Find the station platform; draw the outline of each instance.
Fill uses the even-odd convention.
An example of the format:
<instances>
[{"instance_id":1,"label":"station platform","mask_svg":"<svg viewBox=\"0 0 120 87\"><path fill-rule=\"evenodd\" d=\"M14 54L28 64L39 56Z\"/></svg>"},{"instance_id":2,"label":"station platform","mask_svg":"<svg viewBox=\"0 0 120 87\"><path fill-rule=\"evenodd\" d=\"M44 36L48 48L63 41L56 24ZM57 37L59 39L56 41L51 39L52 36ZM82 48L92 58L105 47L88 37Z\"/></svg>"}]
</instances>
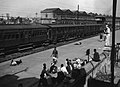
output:
<instances>
[{"instance_id":1,"label":"station platform","mask_svg":"<svg viewBox=\"0 0 120 87\"><path fill-rule=\"evenodd\" d=\"M37 83L40 77L40 74L42 70L42 64L45 63L47 64L47 68L49 68L51 64L52 60L52 58L50 57L53 50L54 49L50 49L41 52L26 56L17 59L22 59L23 63L19 65L15 66L10 66L10 61L5 62L1 63L0 64L0 87L18 87L18 84L22 83L23 85L23 87L37 87ZM93 56L93 49L97 49L97 51L101 54L104 48L104 41L101 42L99 39L99 36L94 36L96 37L93 37L68 44L63 46L57 47L59 57L58 60L57 66L60 67L60 64L65 64L65 61L67 58L73 60L71 59L78 58L82 58L87 59L86 52L87 49L90 49L90 55ZM76 43L80 43L79 42L83 43L79 45L75 45ZM117 69L120 70L120 68Z\"/></svg>"}]
</instances>

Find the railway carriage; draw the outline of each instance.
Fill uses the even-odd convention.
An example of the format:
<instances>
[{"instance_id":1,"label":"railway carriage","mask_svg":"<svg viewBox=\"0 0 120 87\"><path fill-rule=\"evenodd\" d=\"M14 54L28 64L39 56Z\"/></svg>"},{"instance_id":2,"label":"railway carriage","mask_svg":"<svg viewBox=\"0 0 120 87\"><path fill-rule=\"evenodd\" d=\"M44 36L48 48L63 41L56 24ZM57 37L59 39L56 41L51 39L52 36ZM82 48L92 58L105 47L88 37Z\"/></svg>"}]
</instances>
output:
<instances>
[{"instance_id":1,"label":"railway carriage","mask_svg":"<svg viewBox=\"0 0 120 87\"><path fill-rule=\"evenodd\" d=\"M95 25L91 24L89 24L83 27L86 29L84 30L85 36L96 35L104 30L105 29L100 28L102 27L102 24L93 24Z\"/></svg>"},{"instance_id":2,"label":"railway carriage","mask_svg":"<svg viewBox=\"0 0 120 87\"><path fill-rule=\"evenodd\" d=\"M79 38L83 38L87 36L94 35L95 35L101 32L102 31L104 30L102 29L101 28L102 24L90 24L86 25L49 25L49 26L51 29L51 42L54 42L52 43L57 42L63 41Z\"/></svg>"},{"instance_id":3,"label":"railway carriage","mask_svg":"<svg viewBox=\"0 0 120 87\"><path fill-rule=\"evenodd\" d=\"M16 48L24 47L25 46L29 45L33 45L33 43L38 44L39 42L39 44L44 42L47 41L48 38L47 33L48 27L43 25L1 25L0 28L0 44L1 42L0 46L0 50L1 49L5 51L9 50L10 52L10 50L14 51L18 50ZM14 49L16 50L13 50Z\"/></svg>"},{"instance_id":4,"label":"railway carriage","mask_svg":"<svg viewBox=\"0 0 120 87\"><path fill-rule=\"evenodd\" d=\"M50 28L48 26L45 26L45 25L34 25L32 31L31 39L33 40L31 42L34 46L39 46L42 45L43 43L45 43L49 41L49 38L48 38L48 29ZM36 26L36 27L35 26ZM34 28L35 27L35 28Z\"/></svg>"},{"instance_id":5,"label":"railway carriage","mask_svg":"<svg viewBox=\"0 0 120 87\"><path fill-rule=\"evenodd\" d=\"M57 43L63 41L67 41L72 39L83 38L87 36L98 34L101 30L102 31L100 27L103 25L101 24L89 24L87 25L1 25L0 28L0 51L1 49L4 50L6 53L9 50L15 51L23 48L27 46L30 46L35 47L43 45L45 43L51 44L52 43ZM14 49L16 50L13 50Z\"/></svg>"},{"instance_id":6,"label":"railway carriage","mask_svg":"<svg viewBox=\"0 0 120 87\"><path fill-rule=\"evenodd\" d=\"M71 25L49 25L51 29L52 34L51 37L52 42L58 41L56 42L64 41L71 38L75 37L76 30L75 26Z\"/></svg>"},{"instance_id":7,"label":"railway carriage","mask_svg":"<svg viewBox=\"0 0 120 87\"><path fill-rule=\"evenodd\" d=\"M20 38L21 38L21 34L18 27L16 28L10 25L9 26L7 25L3 25L1 26L0 27L0 49L2 49L6 50L16 48L16 46L20 44L22 42Z\"/></svg>"},{"instance_id":8,"label":"railway carriage","mask_svg":"<svg viewBox=\"0 0 120 87\"><path fill-rule=\"evenodd\" d=\"M51 35L51 39L53 43L56 41L58 42L63 41L64 41L77 38L78 32L79 32L78 25L49 25L51 29L52 34Z\"/></svg>"}]
</instances>

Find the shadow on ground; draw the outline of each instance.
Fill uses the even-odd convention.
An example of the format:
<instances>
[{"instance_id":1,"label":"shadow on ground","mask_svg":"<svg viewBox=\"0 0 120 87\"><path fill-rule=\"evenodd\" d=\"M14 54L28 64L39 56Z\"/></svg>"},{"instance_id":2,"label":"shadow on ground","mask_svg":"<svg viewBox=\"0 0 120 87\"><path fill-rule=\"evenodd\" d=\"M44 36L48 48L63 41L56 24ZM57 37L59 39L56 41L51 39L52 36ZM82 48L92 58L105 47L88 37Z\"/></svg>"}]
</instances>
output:
<instances>
[{"instance_id":1,"label":"shadow on ground","mask_svg":"<svg viewBox=\"0 0 120 87\"><path fill-rule=\"evenodd\" d=\"M0 77L0 87L18 87L18 84L23 84L23 87L32 87L35 83L36 81L37 83L39 79L34 77L29 78L19 79L19 77L15 75L6 75L2 77Z\"/></svg>"},{"instance_id":2,"label":"shadow on ground","mask_svg":"<svg viewBox=\"0 0 120 87\"><path fill-rule=\"evenodd\" d=\"M110 87L110 82L107 82L100 80L95 79L91 77L88 79L88 87ZM117 87L116 84L115 87Z\"/></svg>"}]
</instances>

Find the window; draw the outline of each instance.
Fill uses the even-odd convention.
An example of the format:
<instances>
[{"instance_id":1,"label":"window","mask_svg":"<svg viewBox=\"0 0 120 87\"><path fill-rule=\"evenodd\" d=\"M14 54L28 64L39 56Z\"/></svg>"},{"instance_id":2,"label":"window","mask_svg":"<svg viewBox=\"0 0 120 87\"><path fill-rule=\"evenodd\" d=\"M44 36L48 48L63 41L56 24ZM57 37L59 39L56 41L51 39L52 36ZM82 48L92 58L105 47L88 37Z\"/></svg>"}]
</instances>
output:
<instances>
[{"instance_id":1,"label":"window","mask_svg":"<svg viewBox=\"0 0 120 87\"><path fill-rule=\"evenodd\" d=\"M0 41L2 38L2 34L0 34Z\"/></svg>"},{"instance_id":2,"label":"window","mask_svg":"<svg viewBox=\"0 0 120 87\"><path fill-rule=\"evenodd\" d=\"M48 16L48 14L46 14L46 19Z\"/></svg>"},{"instance_id":3,"label":"window","mask_svg":"<svg viewBox=\"0 0 120 87\"><path fill-rule=\"evenodd\" d=\"M5 34L3 39L5 39L3 40L9 39L8 36L8 34Z\"/></svg>"},{"instance_id":4,"label":"window","mask_svg":"<svg viewBox=\"0 0 120 87\"><path fill-rule=\"evenodd\" d=\"M8 38L9 40L11 36L11 35L9 33Z\"/></svg>"},{"instance_id":5,"label":"window","mask_svg":"<svg viewBox=\"0 0 120 87\"><path fill-rule=\"evenodd\" d=\"M14 33L13 35L12 33L12 39L16 38L15 37Z\"/></svg>"},{"instance_id":6,"label":"window","mask_svg":"<svg viewBox=\"0 0 120 87\"><path fill-rule=\"evenodd\" d=\"M19 38L19 34L16 34L16 38Z\"/></svg>"},{"instance_id":7,"label":"window","mask_svg":"<svg viewBox=\"0 0 120 87\"><path fill-rule=\"evenodd\" d=\"M23 33L22 34L21 32L20 37L23 38Z\"/></svg>"}]
</instances>

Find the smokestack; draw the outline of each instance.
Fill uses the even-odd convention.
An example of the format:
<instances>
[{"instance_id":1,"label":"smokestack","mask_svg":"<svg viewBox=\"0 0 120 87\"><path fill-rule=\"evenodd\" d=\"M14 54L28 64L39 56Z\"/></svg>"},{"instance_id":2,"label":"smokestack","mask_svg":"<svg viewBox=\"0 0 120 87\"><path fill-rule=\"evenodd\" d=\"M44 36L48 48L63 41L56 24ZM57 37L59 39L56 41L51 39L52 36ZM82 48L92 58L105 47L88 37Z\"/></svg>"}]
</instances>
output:
<instances>
[{"instance_id":1,"label":"smokestack","mask_svg":"<svg viewBox=\"0 0 120 87\"><path fill-rule=\"evenodd\" d=\"M79 11L79 4L77 10Z\"/></svg>"}]
</instances>

